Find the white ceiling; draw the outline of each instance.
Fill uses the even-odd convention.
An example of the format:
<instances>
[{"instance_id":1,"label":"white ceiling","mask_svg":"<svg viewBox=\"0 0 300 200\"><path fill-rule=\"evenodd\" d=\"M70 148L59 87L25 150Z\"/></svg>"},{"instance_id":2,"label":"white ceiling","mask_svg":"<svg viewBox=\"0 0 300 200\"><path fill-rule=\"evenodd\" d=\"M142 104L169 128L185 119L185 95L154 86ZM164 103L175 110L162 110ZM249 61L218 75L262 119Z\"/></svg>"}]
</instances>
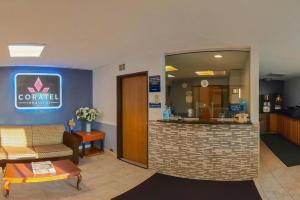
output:
<instances>
[{"instance_id":1,"label":"white ceiling","mask_svg":"<svg viewBox=\"0 0 300 200\"><path fill-rule=\"evenodd\" d=\"M89 69L108 64L126 61L126 58L154 52L170 53L177 51L213 48L236 47L248 47L254 44L259 48L260 54L261 76L270 73L287 73L292 75L300 72L300 11L300 0L185 0L79 0L0 0L0 66L15 65L46 65L62 67L84 68ZM40 59L23 59L9 58L7 48L8 43L44 43L48 46Z\"/></svg>"},{"instance_id":2,"label":"white ceiling","mask_svg":"<svg viewBox=\"0 0 300 200\"><path fill-rule=\"evenodd\" d=\"M187 53L174 55L166 56L166 65L170 65L175 67L179 70L170 72L167 74L171 74L175 76L175 79L179 78L183 78L200 77L194 73L197 71L208 70L225 70L228 76L231 69L241 69L245 67L246 62L249 58L249 52L245 51L218 51L216 52L201 52ZM214 58L214 55L222 55L224 58Z\"/></svg>"}]
</instances>

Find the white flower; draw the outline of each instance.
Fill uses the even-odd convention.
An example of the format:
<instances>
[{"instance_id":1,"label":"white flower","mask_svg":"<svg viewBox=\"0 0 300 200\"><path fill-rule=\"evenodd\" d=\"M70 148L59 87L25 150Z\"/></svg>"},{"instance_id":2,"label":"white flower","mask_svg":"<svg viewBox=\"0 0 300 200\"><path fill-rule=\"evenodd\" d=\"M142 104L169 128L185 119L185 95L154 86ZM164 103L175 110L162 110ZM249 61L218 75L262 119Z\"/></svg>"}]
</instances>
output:
<instances>
[{"instance_id":1,"label":"white flower","mask_svg":"<svg viewBox=\"0 0 300 200\"><path fill-rule=\"evenodd\" d=\"M83 107L85 108L81 107L80 108L76 110L75 114L76 114L78 120L81 120L91 122L95 120L98 116L102 115L102 112L100 112L95 108Z\"/></svg>"}]
</instances>

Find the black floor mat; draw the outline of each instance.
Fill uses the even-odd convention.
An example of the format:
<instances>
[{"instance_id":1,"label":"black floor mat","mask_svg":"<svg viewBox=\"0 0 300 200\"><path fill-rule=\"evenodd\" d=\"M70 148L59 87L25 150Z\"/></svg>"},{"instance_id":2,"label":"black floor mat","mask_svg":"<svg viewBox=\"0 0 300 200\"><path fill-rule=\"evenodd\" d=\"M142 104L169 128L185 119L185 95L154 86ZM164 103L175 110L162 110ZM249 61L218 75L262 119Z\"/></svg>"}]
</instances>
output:
<instances>
[{"instance_id":1,"label":"black floor mat","mask_svg":"<svg viewBox=\"0 0 300 200\"><path fill-rule=\"evenodd\" d=\"M279 159L288 167L297 166L295 165L300 165L300 147L287 140L281 136L277 134L261 134L261 138L263 141Z\"/></svg>"},{"instance_id":2,"label":"black floor mat","mask_svg":"<svg viewBox=\"0 0 300 200\"><path fill-rule=\"evenodd\" d=\"M113 200L262 200L253 181L213 181L195 180L179 178L156 173L151 177L139 185L125 193L117 197L113 198Z\"/></svg>"}]
</instances>

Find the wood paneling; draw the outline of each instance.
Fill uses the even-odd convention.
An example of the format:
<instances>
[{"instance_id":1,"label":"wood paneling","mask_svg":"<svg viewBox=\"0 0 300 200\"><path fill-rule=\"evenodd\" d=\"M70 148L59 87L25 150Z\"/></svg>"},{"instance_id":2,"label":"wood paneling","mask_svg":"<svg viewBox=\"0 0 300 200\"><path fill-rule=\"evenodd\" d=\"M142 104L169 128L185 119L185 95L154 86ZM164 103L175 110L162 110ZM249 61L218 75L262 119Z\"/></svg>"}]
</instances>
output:
<instances>
[{"instance_id":1,"label":"wood paneling","mask_svg":"<svg viewBox=\"0 0 300 200\"><path fill-rule=\"evenodd\" d=\"M259 115L260 129L260 133L264 133L268 132L267 121L267 114L265 113L260 113Z\"/></svg>"},{"instance_id":2,"label":"wood paneling","mask_svg":"<svg viewBox=\"0 0 300 200\"><path fill-rule=\"evenodd\" d=\"M298 145L300 145L300 120L289 117L284 115L278 114L272 114L274 115L278 115L273 119L277 118L277 128L277 132L285 138L294 143ZM272 128L276 127L274 124ZM271 122L270 124L270 130L271 128Z\"/></svg>"},{"instance_id":3,"label":"wood paneling","mask_svg":"<svg viewBox=\"0 0 300 200\"><path fill-rule=\"evenodd\" d=\"M279 115L277 117L277 121L278 125L277 123L277 129L279 134L283 135L284 129L283 117L285 116Z\"/></svg>"},{"instance_id":4,"label":"wood paneling","mask_svg":"<svg viewBox=\"0 0 300 200\"><path fill-rule=\"evenodd\" d=\"M138 75L125 77L122 77L121 84L121 120L121 125L122 129L121 133L122 145L122 155L121 157L127 161L131 161L134 163L140 164L147 167L148 151L148 128L147 124L148 118L148 99L147 74Z\"/></svg>"},{"instance_id":5,"label":"wood paneling","mask_svg":"<svg viewBox=\"0 0 300 200\"><path fill-rule=\"evenodd\" d=\"M293 119L289 119L289 135L288 139L294 143L297 144L298 142L298 137L299 133L298 128L299 120Z\"/></svg>"},{"instance_id":6,"label":"wood paneling","mask_svg":"<svg viewBox=\"0 0 300 200\"><path fill-rule=\"evenodd\" d=\"M269 132L272 133L277 133L278 131L278 121L277 123L278 119L277 120L278 116L279 115L272 113L270 114L269 123L270 123L269 128Z\"/></svg>"},{"instance_id":7,"label":"wood paneling","mask_svg":"<svg viewBox=\"0 0 300 200\"><path fill-rule=\"evenodd\" d=\"M278 117L279 118L278 114L274 113L260 113L260 132L263 133L279 133L279 129L280 129L278 122L279 121Z\"/></svg>"},{"instance_id":8,"label":"wood paneling","mask_svg":"<svg viewBox=\"0 0 300 200\"><path fill-rule=\"evenodd\" d=\"M298 121L298 125L297 130L298 133L297 144L300 145L300 121Z\"/></svg>"}]
</instances>

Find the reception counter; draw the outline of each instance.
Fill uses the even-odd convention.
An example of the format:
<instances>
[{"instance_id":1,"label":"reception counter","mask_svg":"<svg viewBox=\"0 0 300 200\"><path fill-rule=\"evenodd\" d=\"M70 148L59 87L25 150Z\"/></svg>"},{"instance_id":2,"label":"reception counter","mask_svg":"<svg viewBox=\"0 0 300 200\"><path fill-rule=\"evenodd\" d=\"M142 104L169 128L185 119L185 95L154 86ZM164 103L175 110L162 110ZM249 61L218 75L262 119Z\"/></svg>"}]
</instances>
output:
<instances>
[{"instance_id":1,"label":"reception counter","mask_svg":"<svg viewBox=\"0 0 300 200\"><path fill-rule=\"evenodd\" d=\"M250 180L257 177L259 164L259 126L251 123L239 124L232 122L221 123L217 122L213 123L194 123L181 123L177 121L149 121L149 168L154 169L161 173L174 176L187 178L209 180Z\"/></svg>"}]
</instances>

